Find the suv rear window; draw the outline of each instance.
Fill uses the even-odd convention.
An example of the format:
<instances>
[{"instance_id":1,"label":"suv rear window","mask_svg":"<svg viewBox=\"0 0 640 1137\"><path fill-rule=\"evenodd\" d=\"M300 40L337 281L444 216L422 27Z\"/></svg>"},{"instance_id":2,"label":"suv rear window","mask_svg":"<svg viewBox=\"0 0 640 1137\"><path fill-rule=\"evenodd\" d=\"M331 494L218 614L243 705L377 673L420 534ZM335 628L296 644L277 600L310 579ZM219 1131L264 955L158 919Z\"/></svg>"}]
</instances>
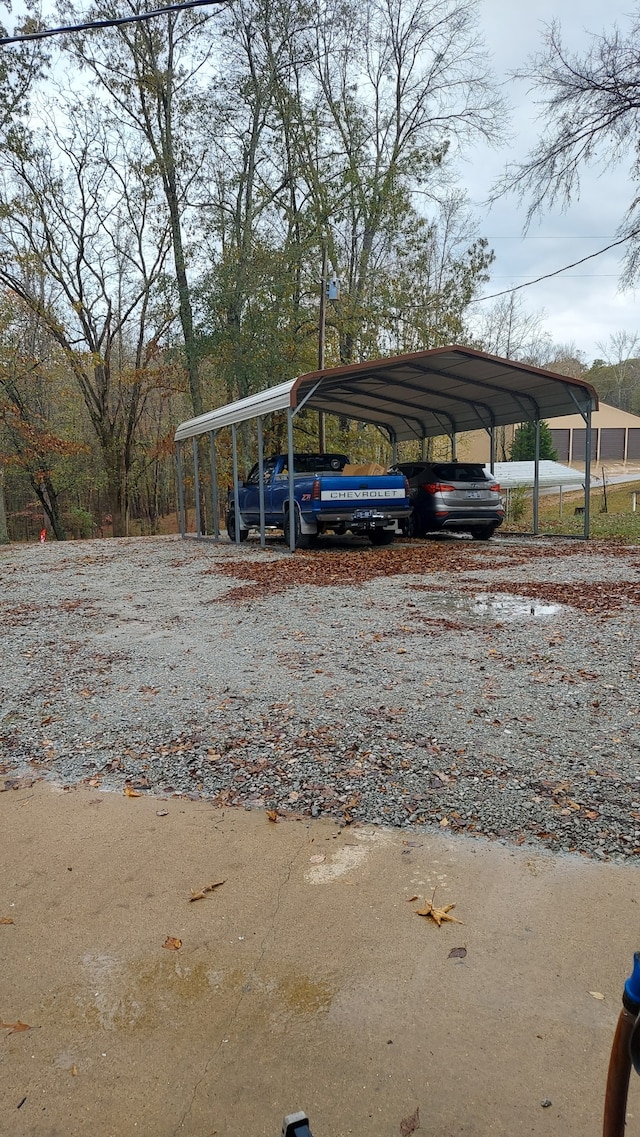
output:
<instances>
[{"instance_id":1,"label":"suv rear window","mask_svg":"<svg viewBox=\"0 0 640 1137\"><path fill-rule=\"evenodd\" d=\"M481 464L471 463L440 463L434 464L431 468L432 474L439 479L451 481L476 481L489 480Z\"/></svg>"}]
</instances>

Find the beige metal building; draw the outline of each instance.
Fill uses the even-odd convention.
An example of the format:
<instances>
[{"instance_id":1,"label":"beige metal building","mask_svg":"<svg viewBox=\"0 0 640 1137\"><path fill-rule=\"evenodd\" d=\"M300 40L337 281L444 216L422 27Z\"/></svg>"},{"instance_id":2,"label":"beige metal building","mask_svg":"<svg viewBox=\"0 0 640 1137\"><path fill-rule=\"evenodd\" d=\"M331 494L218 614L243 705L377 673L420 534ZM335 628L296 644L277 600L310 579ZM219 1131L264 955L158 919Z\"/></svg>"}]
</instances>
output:
<instances>
[{"instance_id":1,"label":"beige metal building","mask_svg":"<svg viewBox=\"0 0 640 1137\"><path fill-rule=\"evenodd\" d=\"M593 464L621 467L640 467L640 417L623 411L601 402L598 410L592 413L592 460ZM577 414L547 420L559 463L584 467L586 435L585 423L581 415ZM486 463L490 462L490 437L487 431L473 431L458 439L458 454L460 458ZM496 429L496 461L508 460L510 447L516 427L508 426Z\"/></svg>"}]
</instances>

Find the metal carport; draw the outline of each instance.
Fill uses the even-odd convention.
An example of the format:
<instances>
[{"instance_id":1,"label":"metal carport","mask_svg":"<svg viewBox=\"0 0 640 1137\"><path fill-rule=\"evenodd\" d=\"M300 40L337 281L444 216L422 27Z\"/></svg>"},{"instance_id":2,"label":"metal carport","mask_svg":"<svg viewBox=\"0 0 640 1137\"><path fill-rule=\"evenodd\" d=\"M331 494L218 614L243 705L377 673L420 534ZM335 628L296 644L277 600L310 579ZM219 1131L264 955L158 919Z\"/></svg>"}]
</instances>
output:
<instances>
[{"instance_id":1,"label":"metal carport","mask_svg":"<svg viewBox=\"0 0 640 1137\"><path fill-rule=\"evenodd\" d=\"M452 458L456 457L456 435L484 427L491 436L491 466L495 458L495 428L530 421L536 429L533 533L538 533L539 441L541 421L576 412L582 416L586 426L584 537L589 537L589 493L591 457L591 415L598 405L595 389L583 381L462 346L450 346L312 372L184 422L176 430L179 500L182 536L186 536L182 458L183 443L191 437L193 445L197 534L201 538L197 437L209 433L213 501L217 499L215 437L222 428L231 427L236 518L239 514L238 489L237 424L257 419L258 463L263 467L262 422L265 415L286 410L289 463L289 501L293 509L293 419L303 407L376 425L388 435L395 456L397 443L446 435L450 438ZM260 481L261 544L265 543L263 477ZM214 509L214 537L219 537L217 513Z\"/></svg>"}]
</instances>

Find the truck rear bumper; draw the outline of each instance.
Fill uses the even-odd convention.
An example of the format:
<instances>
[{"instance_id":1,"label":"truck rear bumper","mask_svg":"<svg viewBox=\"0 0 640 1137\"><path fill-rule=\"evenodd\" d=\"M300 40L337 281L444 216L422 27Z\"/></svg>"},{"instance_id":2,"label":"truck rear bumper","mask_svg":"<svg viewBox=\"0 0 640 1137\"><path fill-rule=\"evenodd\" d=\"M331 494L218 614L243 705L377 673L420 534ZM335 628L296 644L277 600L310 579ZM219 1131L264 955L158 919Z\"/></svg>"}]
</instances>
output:
<instances>
[{"instance_id":1,"label":"truck rear bumper","mask_svg":"<svg viewBox=\"0 0 640 1137\"><path fill-rule=\"evenodd\" d=\"M313 514L303 515L303 521L320 531L324 528L331 528L337 525L352 529L365 530L369 528L389 527L409 516L411 510L405 509L389 509L379 510L374 507L369 507L356 510L326 510Z\"/></svg>"}]
</instances>

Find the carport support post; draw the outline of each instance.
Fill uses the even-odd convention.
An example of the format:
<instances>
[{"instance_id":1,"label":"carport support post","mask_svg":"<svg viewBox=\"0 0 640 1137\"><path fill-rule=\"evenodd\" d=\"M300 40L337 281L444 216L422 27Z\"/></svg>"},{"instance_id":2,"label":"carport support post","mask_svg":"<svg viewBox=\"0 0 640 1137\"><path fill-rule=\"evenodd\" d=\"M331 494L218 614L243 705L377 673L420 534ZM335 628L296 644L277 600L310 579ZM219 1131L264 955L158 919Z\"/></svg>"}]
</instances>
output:
<instances>
[{"instance_id":1,"label":"carport support post","mask_svg":"<svg viewBox=\"0 0 640 1137\"><path fill-rule=\"evenodd\" d=\"M180 530L183 539L186 535L185 510L183 475L182 452L182 440L176 444L177 458L178 488L179 518Z\"/></svg>"},{"instance_id":2,"label":"carport support post","mask_svg":"<svg viewBox=\"0 0 640 1137\"><path fill-rule=\"evenodd\" d=\"M198 451L198 436L194 434L192 441L194 468L194 486L197 532L197 537L202 536L201 525L200 491L199 480Z\"/></svg>"},{"instance_id":3,"label":"carport support post","mask_svg":"<svg viewBox=\"0 0 640 1137\"><path fill-rule=\"evenodd\" d=\"M535 424L534 474L533 501L533 532L536 536L539 531L539 473L540 451L540 419L536 417Z\"/></svg>"},{"instance_id":4,"label":"carport support post","mask_svg":"<svg viewBox=\"0 0 640 1137\"><path fill-rule=\"evenodd\" d=\"M264 488L264 469L263 446L263 440L262 417L258 416L257 421L258 466L259 486L259 508L260 530L260 544L263 549L266 543L265 534L265 511Z\"/></svg>"},{"instance_id":5,"label":"carport support post","mask_svg":"<svg viewBox=\"0 0 640 1137\"><path fill-rule=\"evenodd\" d=\"M495 462L495 431L494 427L489 427L490 449L490 468L492 475L494 474Z\"/></svg>"},{"instance_id":6,"label":"carport support post","mask_svg":"<svg viewBox=\"0 0 640 1137\"><path fill-rule=\"evenodd\" d=\"M585 493L584 516L584 537L588 540L590 533L590 491L591 469L591 418L592 408L590 404L584 416L586 428L585 445Z\"/></svg>"},{"instance_id":7,"label":"carport support post","mask_svg":"<svg viewBox=\"0 0 640 1137\"><path fill-rule=\"evenodd\" d=\"M457 436L455 432L451 436L451 459L453 462L457 461Z\"/></svg>"},{"instance_id":8,"label":"carport support post","mask_svg":"<svg viewBox=\"0 0 640 1137\"><path fill-rule=\"evenodd\" d=\"M219 528L219 516L217 477L216 466L215 437L215 431L209 431L210 445L211 471L212 517L213 515L213 534L215 539L218 540L220 535Z\"/></svg>"},{"instance_id":9,"label":"carport support post","mask_svg":"<svg viewBox=\"0 0 640 1137\"><path fill-rule=\"evenodd\" d=\"M238 475L237 431L235 423L231 426L232 440L232 454L233 472L234 494L235 530L235 544L240 545L240 519L239 498Z\"/></svg>"},{"instance_id":10,"label":"carport support post","mask_svg":"<svg viewBox=\"0 0 640 1137\"><path fill-rule=\"evenodd\" d=\"M295 512L294 481L294 456L293 433L293 411L290 406L287 411L288 466L289 508L289 547L292 553L295 549Z\"/></svg>"}]
</instances>

